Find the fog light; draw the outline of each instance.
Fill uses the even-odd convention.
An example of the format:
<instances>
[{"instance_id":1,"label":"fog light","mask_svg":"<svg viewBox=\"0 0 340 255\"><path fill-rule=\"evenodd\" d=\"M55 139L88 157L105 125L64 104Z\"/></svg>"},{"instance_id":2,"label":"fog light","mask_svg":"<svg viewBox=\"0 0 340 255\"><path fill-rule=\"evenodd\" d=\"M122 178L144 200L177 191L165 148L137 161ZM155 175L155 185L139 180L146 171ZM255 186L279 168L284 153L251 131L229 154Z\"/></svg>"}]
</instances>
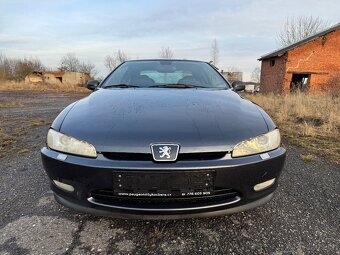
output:
<instances>
[{"instance_id":1,"label":"fog light","mask_svg":"<svg viewBox=\"0 0 340 255\"><path fill-rule=\"evenodd\" d=\"M56 180L53 180L53 182L57 187L61 189L69 192L73 192L74 191L74 187L68 184L63 183Z\"/></svg>"},{"instance_id":2,"label":"fog light","mask_svg":"<svg viewBox=\"0 0 340 255\"><path fill-rule=\"evenodd\" d=\"M255 185L254 188L255 191L259 191L267 188L274 184L274 183L276 179L274 178L272 179L271 179L261 183Z\"/></svg>"}]
</instances>

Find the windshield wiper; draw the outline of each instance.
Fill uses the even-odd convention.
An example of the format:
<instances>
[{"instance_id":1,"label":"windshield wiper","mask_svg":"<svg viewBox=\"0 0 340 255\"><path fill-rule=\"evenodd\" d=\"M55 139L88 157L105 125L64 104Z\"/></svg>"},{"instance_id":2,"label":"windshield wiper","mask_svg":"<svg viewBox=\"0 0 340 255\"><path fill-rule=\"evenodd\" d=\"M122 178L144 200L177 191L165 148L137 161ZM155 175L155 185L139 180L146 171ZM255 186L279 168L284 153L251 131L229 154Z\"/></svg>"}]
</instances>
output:
<instances>
[{"instance_id":1,"label":"windshield wiper","mask_svg":"<svg viewBox=\"0 0 340 255\"><path fill-rule=\"evenodd\" d=\"M187 84L163 84L159 85L154 85L149 87L167 88L207 88L203 86L202 86Z\"/></svg>"},{"instance_id":2,"label":"windshield wiper","mask_svg":"<svg viewBox=\"0 0 340 255\"><path fill-rule=\"evenodd\" d=\"M133 88L140 87L136 85L122 84L111 84L113 85L108 85L102 88L105 88L103 89L108 88Z\"/></svg>"}]
</instances>

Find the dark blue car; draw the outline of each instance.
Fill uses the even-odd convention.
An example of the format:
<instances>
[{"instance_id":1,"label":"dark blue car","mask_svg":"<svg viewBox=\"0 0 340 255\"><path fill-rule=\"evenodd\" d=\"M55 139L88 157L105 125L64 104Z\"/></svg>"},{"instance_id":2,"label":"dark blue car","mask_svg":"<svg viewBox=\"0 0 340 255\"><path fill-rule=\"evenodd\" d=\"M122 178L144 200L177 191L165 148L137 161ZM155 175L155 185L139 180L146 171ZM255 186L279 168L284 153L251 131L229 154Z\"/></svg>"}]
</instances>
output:
<instances>
[{"instance_id":1,"label":"dark blue car","mask_svg":"<svg viewBox=\"0 0 340 255\"><path fill-rule=\"evenodd\" d=\"M91 95L72 104L65 108L54 121L47 135L47 146L41 150L43 164L51 182L51 187L58 202L73 209L93 214L129 218L171 218L202 217L233 213L253 208L268 202L272 197L284 164L286 151L281 145L280 132L269 116L257 105L240 97L235 91L244 89L244 85L232 87L209 63L199 61L165 60L138 60L123 62L100 83L96 81L88 81L88 88L94 91Z\"/></svg>"}]
</instances>

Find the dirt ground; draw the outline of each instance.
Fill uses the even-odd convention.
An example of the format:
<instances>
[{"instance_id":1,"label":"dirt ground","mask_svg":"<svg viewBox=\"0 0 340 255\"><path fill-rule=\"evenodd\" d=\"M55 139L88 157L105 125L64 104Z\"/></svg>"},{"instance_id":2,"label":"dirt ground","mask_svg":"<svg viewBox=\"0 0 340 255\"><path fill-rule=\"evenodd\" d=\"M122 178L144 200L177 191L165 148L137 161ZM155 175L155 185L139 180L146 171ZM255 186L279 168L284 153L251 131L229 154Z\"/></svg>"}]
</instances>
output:
<instances>
[{"instance_id":1,"label":"dirt ground","mask_svg":"<svg viewBox=\"0 0 340 255\"><path fill-rule=\"evenodd\" d=\"M63 94L57 93L18 92L17 92L0 92L0 147L1 145L0 157L13 156L13 154L23 154L34 149L38 149L37 139L42 138L46 134L37 133L40 127L47 126L51 124L53 120L61 110L71 102L75 101L87 95L88 94L75 94L67 93Z\"/></svg>"},{"instance_id":2,"label":"dirt ground","mask_svg":"<svg viewBox=\"0 0 340 255\"><path fill-rule=\"evenodd\" d=\"M265 205L250 211L227 216L201 219L158 221L121 220L110 218L104 218L78 213L62 206L55 202L42 166L40 156L40 148L44 146L46 134L50 124L60 111L72 102L87 95L85 94L69 94L14 92L0 92L0 254L215 254L340 254L339 237L340 198L339 194L340 172L339 166L328 163L324 158L317 158L312 161L303 161L299 156L305 152L297 147L287 145L288 152L286 165L279 183L279 187L272 201Z\"/></svg>"}]
</instances>

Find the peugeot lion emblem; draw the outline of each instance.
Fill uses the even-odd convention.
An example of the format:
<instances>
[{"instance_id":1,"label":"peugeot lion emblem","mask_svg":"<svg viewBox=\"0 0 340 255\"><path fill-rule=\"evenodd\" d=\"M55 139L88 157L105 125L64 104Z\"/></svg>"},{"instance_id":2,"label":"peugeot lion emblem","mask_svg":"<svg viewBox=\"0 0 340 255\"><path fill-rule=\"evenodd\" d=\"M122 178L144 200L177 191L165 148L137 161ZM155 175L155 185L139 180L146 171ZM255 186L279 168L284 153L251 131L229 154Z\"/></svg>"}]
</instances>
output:
<instances>
[{"instance_id":1,"label":"peugeot lion emblem","mask_svg":"<svg viewBox=\"0 0 340 255\"><path fill-rule=\"evenodd\" d=\"M157 161L176 161L177 159L178 154L179 150L179 145L177 144L170 144L165 143L163 144L159 143L156 144L151 144L151 150L153 157L154 160Z\"/></svg>"}]
</instances>

